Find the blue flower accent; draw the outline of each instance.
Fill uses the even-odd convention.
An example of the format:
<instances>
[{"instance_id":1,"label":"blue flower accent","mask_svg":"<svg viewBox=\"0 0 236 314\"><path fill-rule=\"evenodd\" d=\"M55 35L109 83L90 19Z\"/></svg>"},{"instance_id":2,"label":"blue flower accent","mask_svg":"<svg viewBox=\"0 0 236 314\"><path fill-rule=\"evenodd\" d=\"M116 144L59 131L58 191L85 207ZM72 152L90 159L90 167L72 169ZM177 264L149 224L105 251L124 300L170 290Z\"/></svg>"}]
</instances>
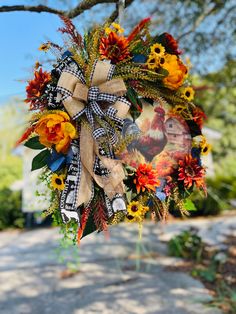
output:
<instances>
[{"instance_id":1,"label":"blue flower accent","mask_svg":"<svg viewBox=\"0 0 236 314\"><path fill-rule=\"evenodd\" d=\"M72 55L72 53L68 50L66 50L62 55L62 57L63 59L67 57L71 57Z\"/></svg>"},{"instance_id":2,"label":"blue flower accent","mask_svg":"<svg viewBox=\"0 0 236 314\"><path fill-rule=\"evenodd\" d=\"M54 172L62 168L64 166L62 165L68 164L71 162L73 155L72 149L70 148L67 154L68 155L61 154L63 153L57 153L54 149L47 163L48 166L51 171Z\"/></svg>"},{"instance_id":3,"label":"blue flower accent","mask_svg":"<svg viewBox=\"0 0 236 314\"><path fill-rule=\"evenodd\" d=\"M202 165L200 155L201 151L200 148L196 147L194 147L191 149L191 153L192 157L197 159L198 163L199 167L200 166Z\"/></svg>"},{"instance_id":4,"label":"blue flower accent","mask_svg":"<svg viewBox=\"0 0 236 314\"><path fill-rule=\"evenodd\" d=\"M147 59L148 58L144 55L140 54L136 54L133 56L133 60L132 61L136 63L145 63Z\"/></svg>"},{"instance_id":5,"label":"blue flower accent","mask_svg":"<svg viewBox=\"0 0 236 314\"><path fill-rule=\"evenodd\" d=\"M156 188L156 192L155 194L157 198L161 201L164 201L166 199L166 195L163 191L163 189L166 183L166 180L164 179L159 180L161 181L161 182L160 186Z\"/></svg>"}]
</instances>

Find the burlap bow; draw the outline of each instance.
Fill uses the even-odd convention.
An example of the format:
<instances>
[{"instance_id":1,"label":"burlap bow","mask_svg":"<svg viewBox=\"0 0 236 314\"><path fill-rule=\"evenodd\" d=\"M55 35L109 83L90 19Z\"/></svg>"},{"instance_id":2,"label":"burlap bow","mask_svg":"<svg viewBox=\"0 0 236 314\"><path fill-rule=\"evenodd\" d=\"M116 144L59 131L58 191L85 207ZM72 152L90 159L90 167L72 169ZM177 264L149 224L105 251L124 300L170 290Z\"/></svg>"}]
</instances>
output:
<instances>
[{"instance_id":1,"label":"burlap bow","mask_svg":"<svg viewBox=\"0 0 236 314\"><path fill-rule=\"evenodd\" d=\"M90 87L86 86L84 77L81 71L68 68L63 71L58 82L57 89L62 96L64 106L72 119L76 119L85 114L90 126L90 128L83 124L80 125L79 132L79 145L75 145L75 159L72 163L71 172L73 175L70 174L70 166L68 172L69 180L66 180L66 185L61 198L61 208L65 210L75 210L82 204L88 204L93 197L93 179L103 189L105 193L110 199L115 195L124 193L123 179L125 178L123 168L120 161L114 159L113 155L100 154L99 143L105 143L112 146L117 140L116 133L114 127L120 129L130 106L129 102L122 96L126 93L126 88L122 79L112 79L112 75L114 70L114 66L108 63L96 60L91 77ZM95 174L94 167L95 163L99 158L99 161L107 171L105 176ZM75 183L75 170L76 166L79 178ZM68 185L75 184L75 189L71 190ZM76 164L76 155L79 164L79 168Z\"/></svg>"}]
</instances>

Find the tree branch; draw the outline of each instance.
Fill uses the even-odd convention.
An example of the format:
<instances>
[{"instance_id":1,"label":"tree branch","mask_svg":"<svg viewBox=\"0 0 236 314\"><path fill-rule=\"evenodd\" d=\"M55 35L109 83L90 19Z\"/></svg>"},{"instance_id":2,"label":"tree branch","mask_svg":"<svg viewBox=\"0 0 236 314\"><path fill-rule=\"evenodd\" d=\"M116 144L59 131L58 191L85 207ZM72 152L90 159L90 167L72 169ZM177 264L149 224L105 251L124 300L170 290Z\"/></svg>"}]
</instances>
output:
<instances>
[{"instance_id":1,"label":"tree branch","mask_svg":"<svg viewBox=\"0 0 236 314\"><path fill-rule=\"evenodd\" d=\"M43 5L32 6L24 5L1 6L0 7L0 13L3 12L23 11L28 12L33 12L40 13L44 12L58 15L62 15L68 17L72 19L78 16L84 12L85 11L90 9L94 6L98 4L113 3L117 3L118 0L82 0L77 6L70 10L66 11L55 9L54 8Z\"/></svg>"},{"instance_id":2,"label":"tree branch","mask_svg":"<svg viewBox=\"0 0 236 314\"><path fill-rule=\"evenodd\" d=\"M120 0L116 1L116 8L111 15L107 20L107 22L111 23L115 21L117 18L119 14L119 10L118 5L119 5L119 1ZM126 0L125 3L125 8L126 8L131 4L133 4L131 3L135 1L133 0Z\"/></svg>"},{"instance_id":3,"label":"tree branch","mask_svg":"<svg viewBox=\"0 0 236 314\"><path fill-rule=\"evenodd\" d=\"M205 18L212 14L218 9L219 9L220 5L217 4L211 8L207 8L207 9L203 11L203 13L199 15L193 24L193 25L190 30L187 31L180 35L177 39L179 41L190 34L196 30L198 26L202 23Z\"/></svg>"},{"instance_id":4,"label":"tree branch","mask_svg":"<svg viewBox=\"0 0 236 314\"><path fill-rule=\"evenodd\" d=\"M43 5L34 6L22 5L14 5L12 6L1 6L0 8L0 12L6 12L21 11L36 12L38 13L45 12L54 14L65 15L66 12L61 10L54 9Z\"/></svg>"}]
</instances>

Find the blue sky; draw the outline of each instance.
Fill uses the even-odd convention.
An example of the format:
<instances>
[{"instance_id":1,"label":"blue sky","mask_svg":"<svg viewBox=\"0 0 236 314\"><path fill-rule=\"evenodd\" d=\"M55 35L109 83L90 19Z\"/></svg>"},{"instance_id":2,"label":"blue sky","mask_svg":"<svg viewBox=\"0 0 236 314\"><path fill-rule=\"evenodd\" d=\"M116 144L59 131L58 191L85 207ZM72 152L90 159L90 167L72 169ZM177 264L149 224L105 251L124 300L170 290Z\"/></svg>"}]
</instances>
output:
<instances>
[{"instance_id":1,"label":"blue sky","mask_svg":"<svg viewBox=\"0 0 236 314\"><path fill-rule=\"evenodd\" d=\"M32 75L31 71L35 60L43 58L42 52L38 51L39 45L48 38L58 41L60 37L56 31L60 24L58 17L53 15L47 14L13 12L11 13L2 13L0 16L0 36L2 49L0 49L0 68L1 72L0 77L0 97L4 97L13 94L18 94L23 92L26 84L17 80L26 80Z\"/></svg>"},{"instance_id":2,"label":"blue sky","mask_svg":"<svg viewBox=\"0 0 236 314\"><path fill-rule=\"evenodd\" d=\"M45 57L45 53L39 51L38 48L42 43L48 40L51 40L57 43L61 43L61 34L56 30L63 25L62 24L58 16L52 14L44 13L18 12L11 12L7 13L0 13L0 39L1 43L0 56L0 104L6 101L10 96L17 95L24 97L24 93L26 84L26 80L31 78L33 74L33 67L36 60L42 61ZM74 21L78 29L83 32L85 25L89 23L91 19L91 12L87 12ZM23 4L35 4L34 1L13 0L4 1L4 5ZM101 15L100 13L99 6L97 6L100 18L104 15L109 16L114 7L112 6L106 6L106 8ZM51 1L51 3L55 6L55 1ZM56 2L60 4L60 0Z\"/></svg>"}]
</instances>

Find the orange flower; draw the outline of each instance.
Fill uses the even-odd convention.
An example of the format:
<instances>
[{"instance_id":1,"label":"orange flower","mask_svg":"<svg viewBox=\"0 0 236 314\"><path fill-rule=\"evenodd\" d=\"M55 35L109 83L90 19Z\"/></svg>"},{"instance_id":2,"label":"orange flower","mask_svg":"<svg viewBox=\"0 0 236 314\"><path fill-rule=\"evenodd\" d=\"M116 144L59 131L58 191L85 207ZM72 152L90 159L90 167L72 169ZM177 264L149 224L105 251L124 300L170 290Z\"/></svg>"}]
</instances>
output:
<instances>
[{"instance_id":1,"label":"orange flower","mask_svg":"<svg viewBox=\"0 0 236 314\"><path fill-rule=\"evenodd\" d=\"M205 169L201 166L198 163L198 159L194 158L189 154L185 156L185 158L179 161L178 176L178 180L179 180L183 181L184 185L186 188L190 188L195 184L198 188L202 188L205 189L205 185L204 180Z\"/></svg>"},{"instance_id":2,"label":"orange flower","mask_svg":"<svg viewBox=\"0 0 236 314\"><path fill-rule=\"evenodd\" d=\"M151 190L155 192L156 189L155 188L160 185L160 182L157 177L158 176L157 171L153 169L151 164L140 164L137 170L136 171L135 178L133 182L136 184L137 193L139 194L142 189L142 193L143 192L146 190L150 191Z\"/></svg>"},{"instance_id":3,"label":"orange flower","mask_svg":"<svg viewBox=\"0 0 236 314\"><path fill-rule=\"evenodd\" d=\"M166 54L165 58L165 62L162 67L168 71L168 76L164 78L163 82L164 82L165 85L171 89L176 89L180 87L183 83L188 71L187 68L182 62L176 55Z\"/></svg>"},{"instance_id":4,"label":"orange flower","mask_svg":"<svg viewBox=\"0 0 236 314\"><path fill-rule=\"evenodd\" d=\"M107 59L111 60L112 63L115 64L129 57L130 55L128 48L128 44L129 44L128 40L124 37L123 36L119 36L116 32L111 31L108 35L107 37L102 37L101 39L101 43L99 49L100 54L102 59Z\"/></svg>"},{"instance_id":5,"label":"orange flower","mask_svg":"<svg viewBox=\"0 0 236 314\"><path fill-rule=\"evenodd\" d=\"M37 104L38 101L40 96L42 95L45 88L47 84L51 79L51 74L45 71L43 72L41 67L40 70L34 72L34 79L29 81L28 83L29 83L27 87L26 88L27 98L25 101L25 102L30 103L31 108L33 108L35 104Z\"/></svg>"},{"instance_id":6,"label":"orange flower","mask_svg":"<svg viewBox=\"0 0 236 314\"><path fill-rule=\"evenodd\" d=\"M160 177L165 177L173 172L173 160L172 160L169 158L163 158L159 160L156 165L156 169Z\"/></svg>"},{"instance_id":7,"label":"orange flower","mask_svg":"<svg viewBox=\"0 0 236 314\"><path fill-rule=\"evenodd\" d=\"M54 145L57 152L66 153L68 149L72 139L76 138L76 131L74 126L69 122L70 118L66 112L60 111L53 111L53 113L48 113L42 116L39 120L36 126L35 131L39 136L39 140L41 144L45 145L47 147L51 147Z\"/></svg>"}]
</instances>

